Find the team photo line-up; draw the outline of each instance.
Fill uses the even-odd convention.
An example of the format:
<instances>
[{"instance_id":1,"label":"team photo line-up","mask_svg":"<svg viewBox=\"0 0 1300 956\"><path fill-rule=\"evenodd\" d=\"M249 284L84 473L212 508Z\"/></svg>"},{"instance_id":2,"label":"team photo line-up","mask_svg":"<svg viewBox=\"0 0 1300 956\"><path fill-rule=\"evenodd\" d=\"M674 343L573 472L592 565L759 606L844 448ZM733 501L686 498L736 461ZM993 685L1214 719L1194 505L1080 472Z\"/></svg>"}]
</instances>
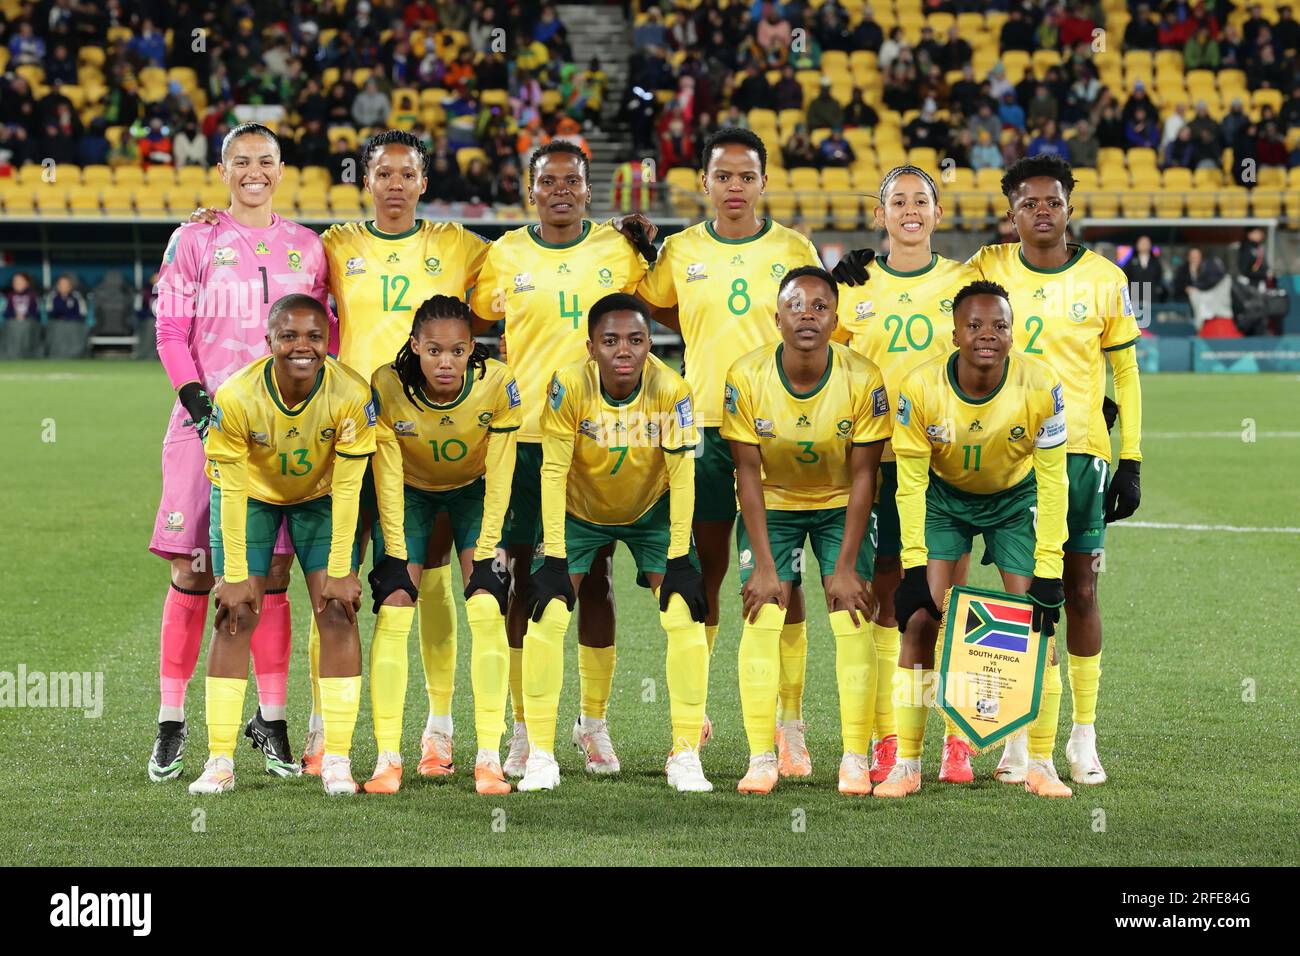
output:
<instances>
[{"instance_id":1,"label":"team photo line-up","mask_svg":"<svg viewBox=\"0 0 1300 956\"><path fill-rule=\"evenodd\" d=\"M416 772L429 778L454 774L452 707L459 600L468 618L478 793L551 790L561 782L555 751L567 629L576 615L581 710L570 735L592 775L621 771L606 716L615 665L612 551L622 540L659 605L671 708L665 777L677 792L713 790L700 758L713 729L706 711L710 661L721 629L719 598L734 552L742 585L738 683L750 759L736 789L758 795L812 771L802 714L807 636L803 575L817 559L833 638L843 749L837 788L845 794L903 798L919 791L926 716L935 705L935 649L945 591L965 581L976 535L1008 592L1025 596L1048 649L1037 718L1006 740L994 777L1045 797L1071 796L1054 763L1064 663L1070 671L1073 725L1065 751L1072 781L1104 784L1095 731L1102 641L1096 577L1107 523L1133 515L1140 501L1141 394L1135 352L1139 332L1122 270L1067 237L1073 176L1064 160L1040 155L1014 163L1001 184L1020 241L983 247L965 264L935 255L930 240L944 212L934 179L915 166L893 168L879 184L874 224L888 234L888 255L856 248L827 273L809 239L757 212L766 183L764 143L749 130L721 129L702 148L700 183L713 215L655 245L656 226L638 214L599 224L586 217L592 186L582 149L556 140L531 156L528 195L538 220L489 243L457 223L417 219L427 162L419 139L395 129L371 137L359 156L374 219L333 225L320 235L273 212L282 163L275 133L247 123L224 138L220 170L231 194L228 209L200 209L170 237L157 283L157 350L177 397L163 442L161 499L149 549L172 565L161 625L159 724L147 771L157 783L181 778L188 731L184 703L213 607L204 700L209 755L190 793L231 791L240 728L272 776L319 775L327 795L399 791L410 630L416 624L429 704ZM311 713L300 763L292 754L285 715L292 629L287 584L296 557L310 598ZM361 704L364 656L378 757L372 776L358 785L348 757ZM939 781L971 783L973 747L947 716ZM681 333L684 374L650 354L654 322ZM375 623L365 656L357 621L367 549ZM499 361L475 338L503 324ZM244 715L250 658L256 683L257 713ZM1113 467L1109 430L1118 420L1121 440ZM453 559L466 586L453 594ZM508 701L513 725L502 760Z\"/></svg>"}]
</instances>

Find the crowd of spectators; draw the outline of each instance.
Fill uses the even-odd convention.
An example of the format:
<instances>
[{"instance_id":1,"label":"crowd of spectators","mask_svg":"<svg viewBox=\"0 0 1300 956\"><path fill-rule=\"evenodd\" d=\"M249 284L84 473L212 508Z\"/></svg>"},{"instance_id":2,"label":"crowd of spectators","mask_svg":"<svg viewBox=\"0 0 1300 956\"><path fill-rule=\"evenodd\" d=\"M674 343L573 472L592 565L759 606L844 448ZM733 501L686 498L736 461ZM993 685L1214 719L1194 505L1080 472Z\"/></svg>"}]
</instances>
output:
<instances>
[{"instance_id":1,"label":"crowd of spectators","mask_svg":"<svg viewBox=\"0 0 1300 956\"><path fill-rule=\"evenodd\" d=\"M531 1L386 0L291 0L285 3L134 0L44 0L9 21L0 12L0 46L9 52L0 82L0 177L22 164L50 160L81 165L215 165L223 136L234 124L252 118L279 126L285 163L328 167L335 183L353 182L358 141L365 130L401 124L422 138L432 157L428 200L518 204L528 155L552 137L570 138L589 151L582 133L598 121L609 81L598 59L575 65L565 26L552 5ZM75 102L62 89L76 86L79 100L88 88L78 84L79 53L87 46L106 51L96 101ZM146 70L193 69L192 87L169 75L164 95L149 98L142 80ZM21 67L42 67L45 91L38 97ZM476 162L457 162L457 153L470 146L484 151ZM409 90L439 92L416 102L402 95Z\"/></svg>"},{"instance_id":2,"label":"crowd of spectators","mask_svg":"<svg viewBox=\"0 0 1300 956\"><path fill-rule=\"evenodd\" d=\"M64 322L85 324L93 317L97 333L112 335L129 335L136 331L141 322L153 320L154 287L157 277L156 272L141 289L133 289L120 271L108 270L92 288L87 289L78 276L72 273L63 273L56 278L53 288L43 293L32 275L21 271L13 272L7 287L0 291L0 320L26 322Z\"/></svg>"}]
</instances>

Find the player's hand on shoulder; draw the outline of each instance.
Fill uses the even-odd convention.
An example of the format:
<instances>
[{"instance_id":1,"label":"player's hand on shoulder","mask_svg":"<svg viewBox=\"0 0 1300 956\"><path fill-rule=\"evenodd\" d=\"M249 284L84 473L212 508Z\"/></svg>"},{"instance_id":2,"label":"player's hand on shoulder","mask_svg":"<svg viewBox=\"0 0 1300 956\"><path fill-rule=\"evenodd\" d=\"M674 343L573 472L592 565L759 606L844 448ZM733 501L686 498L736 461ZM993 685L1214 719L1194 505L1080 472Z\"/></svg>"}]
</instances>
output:
<instances>
[{"instance_id":1,"label":"player's hand on shoulder","mask_svg":"<svg viewBox=\"0 0 1300 956\"><path fill-rule=\"evenodd\" d=\"M532 576L528 607L532 621L539 623L550 601L557 598L563 600L567 608L571 613L575 602L575 595L570 577L566 558L546 556L541 567Z\"/></svg>"},{"instance_id":2,"label":"player's hand on shoulder","mask_svg":"<svg viewBox=\"0 0 1300 956\"><path fill-rule=\"evenodd\" d=\"M668 559L659 595L661 612L666 611L672 594L680 595L691 614L692 621L703 623L707 615L707 602L702 575L687 555Z\"/></svg>"},{"instance_id":3,"label":"player's hand on shoulder","mask_svg":"<svg viewBox=\"0 0 1300 956\"><path fill-rule=\"evenodd\" d=\"M201 206L195 209L191 214L187 223L204 223L212 225L218 224L219 220L216 209Z\"/></svg>"},{"instance_id":4,"label":"player's hand on shoulder","mask_svg":"<svg viewBox=\"0 0 1300 956\"><path fill-rule=\"evenodd\" d=\"M760 610L765 604L774 603L784 610L786 605L783 587L774 566L768 567L756 567L742 589L743 616L746 621L752 623L756 621Z\"/></svg>"},{"instance_id":5,"label":"player's hand on shoulder","mask_svg":"<svg viewBox=\"0 0 1300 956\"><path fill-rule=\"evenodd\" d=\"M471 574L465 588L464 594L466 601L480 591L484 591L497 599L503 617L506 613L510 584L510 575L503 560L497 557L473 561Z\"/></svg>"},{"instance_id":6,"label":"player's hand on shoulder","mask_svg":"<svg viewBox=\"0 0 1300 956\"><path fill-rule=\"evenodd\" d=\"M895 615L900 632L905 630L908 622L913 614L923 609L936 621L940 620L941 614L933 599L928 583L925 564L915 567L904 569L903 577L896 591L894 599Z\"/></svg>"},{"instance_id":7,"label":"player's hand on shoulder","mask_svg":"<svg viewBox=\"0 0 1300 956\"><path fill-rule=\"evenodd\" d=\"M657 226L641 213L632 213L627 215L613 218L608 222L629 241L633 244L648 264L653 264L657 257L657 251L653 245L653 241L657 234Z\"/></svg>"},{"instance_id":8,"label":"player's hand on shoulder","mask_svg":"<svg viewBox=\"0 0 1300 956\"><path fill-rule=\"evenodd\" d=\"M868 267L874 262L875 251L868 248L851 250L845 254L831 271L837 283L852 286L864 285L869 279Z\"/></svg>"},{"instance_id":9,"label":"player's hand on shoulder","mask_svg":"<svg viewBox=\"0 0 1300 956\"><path fill-rule=\"evenodd\" d=\"M405 591L414 603L418 598L418 587L412 582L405 559L387 555L378 562L370 572L368 577L373 599L373 611L376 615L387 598L398 591Z\"/></svg>"},{"instance_id":10,"label":"player's hand on shoulder","mask_svg":"<svg viewBox=\"0 0 1300 956\"><path fill-rule=\"evenodd\" d=\"M1127 459L1120 459L1115 469L1106 492L1105 509L1105 522L1109 523L1127 518L1133 515L1139 507L1141 499L1140 474L1140 462Z\"/></svg>"},{"instance_id":11,"label":"player's hand on shoulder","mask_svg":"<svg viewBox=\"0 0 1300 956\"><path fill-rule=\"evenodd\" d=\"M1051 579L1034 576L1026 595L1033 605L1031 627L1043 635L1049 637L1054 635L1065 597L1062 579Z\"/></svg>"},{"instance_id":12,"label":"player's hand on shoulder","mask_svg":"<svg viewBox=\"0 0 1300 956\"><path fill-rule=\"evenodd\" d=\"M854 627L860 627L863 623L870 622L874 617L878 608L878 603L870 583L864 580L852 569L835 570L825 589L829 612L848 611Z\"/></svg>"}]
</instances>

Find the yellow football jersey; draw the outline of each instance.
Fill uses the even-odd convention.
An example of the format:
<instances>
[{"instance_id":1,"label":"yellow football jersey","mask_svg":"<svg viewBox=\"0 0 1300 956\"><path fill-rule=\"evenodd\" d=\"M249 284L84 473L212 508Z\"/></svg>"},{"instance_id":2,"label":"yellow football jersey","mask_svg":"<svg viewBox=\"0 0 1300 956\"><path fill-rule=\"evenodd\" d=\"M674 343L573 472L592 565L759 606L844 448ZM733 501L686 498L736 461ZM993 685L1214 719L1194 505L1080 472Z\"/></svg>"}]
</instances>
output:
<instances>
[{"instance_id":1,"label":"yellow football jersey","mask_svg":"<svg viewBox=\"0 0 1300 956\"><path fill-rule=\"evenodd\" d=\"M492 244L470 301L480 319L504 320L508 354L517 373L523 402L523 417L519 441L541 442L540 420L549 382L556 369L588 359L586 310L608 293L633 291L645 273L646 265L631 243L609 224L584 221L582 235L567 244L544 243L538 224L511 230Z\"/></svg>"},{"instance_id":2,"label":"yellow football jersey","mask_svg":"<svg viewBox=\"0 0 1300 956\"><path fill-rule=\"evenodd\" d=\"M541 417L543 436L543 513L547 554L556 554L556 541L563 541L563 514L553 514L547 507L546 488L548 477L561 469L568 475L564 509L573 516L598 525L626 525L635 522L669 490L670 471L684 459L693 468L693 458L683 453L696 446L697 436L691 391L685 380L656 357L648 355L639 387L626 400L614 401L603 392L595 360L569 365L554 373ZM683 554L689 542L690 515L693 510L693 481L685 486L691 501L683 510L673 506L674 540Z\"/></svg>"},{"instance_id":3,"label":"yellow football jersey","mask_svg":"<svg viewBox=\"0 0 1300 956\"><path fill-rule=\"evenodd\" d=\"M1025 262L1019 242L982 247L968 262L985 278L998 283L1008 290L1014 319L1014 346L1021 352L1048 362L1064 382L1069 436L1067 451L1111 459L1110 441L1101 408L1106 386L1106 352L1134 346L1140 336L1129 294L1127 277L1115 264L1081 246L1071 245L1072 256L1064 266L1053 270L1038 270Z\"/></svg>"},{"instance_id":4,"label":"yellow football jersey","mask_svg":"<svg viewBox=\"0 0 1300 956\"><path fill-rule=\"evenodd\" d=\"M1034 448L1053 448L1067 442L1066 402L1059 377L1047 364L1013 352L1007 358L1002 383L983 399L973 399L963 393L956 382L956 352L928 360L903 379L899 394L892 440L897 456L929 458L931 471L952 486L971 494L991 494L1011 488L1023 480L1032 468Z\"/></svg>"},{"instance_id":5,"label":"yellow football jersey","mask_svg":"<svg viewBox=\"0 0 1300 956\"><path fill-rule=\"evenodd\" d=\"M392 235L378 232L372 220L333 225L321 236L329 266L329 280L340 322L340 360L367 380L378 367L392 362L401 346L408 340L415 311L432 295L443 294L461 298L474 286L489 247L487 241L457 223L418 220L410 232Z\"/></svg>"},{"instance_id":6,"label":"yellow football jersey","mask_svg":"<svg viewBox=\"0 0 1300 956\"><path fill-rule=\"evenodd\" d=\"M645 301L656 307L678 306L680 326L685 345L684 370L697 402L698 424L707 428L723 424L723 396L726 373L737 360L759 347L780 340L775 320L778 285L785 274L796 267L821 264L816 248L806 237L767 218L759 232L750 238L732 241L718 236L709 220L667 237L656 261L637 291Z\"/></svg>"},{"instance_id":7,"label":"yellow football jersey","mask_svg":"<svg viewBox=\"0 0 1300 956\"><path fill-rule=\"evenodd\" d=\"M504 363L488 358L484 376L478 379L471 368L461 394L452 402L440 405L432 402L418 389L414 403L406 396L395 369L389 364L376 371L372 379L377 417L377 440L382 444L390 441L400 447L401 466L404 483L434 493L462 487L484 475L488 434L518 430L521 419L521 395L513 373Z\"/></svg>"},{"instance_id":8,"label":"yellow football jersey","mask_svg":"<svg viewBox=\"0 0 1300 956\"><path fill-rule=\"evenodd\" d=\"M968 265L935 255L928 266L913 272L897 272L879 259L871 265L869 282L853 288L842 284L839 289L837 341L845 341L856 351L871 359L879 368L884 378L891 408L896 408L899 385L908 373L928 359L953 352L952 299L962 287L980 278L979 273ZM881 460L892 461L894 456L891 443L886 443Z\"/></svg>"},{"instance_id":9,"label":"yellow football jersey","mask_svg":"<svg viewBox=\"0 0 1300 956\"><path fill-rule=\"evenodd\" d=\"M833 509L847 506L851 483L849 460L850 446L882 441L890 436L889 404L883 377L874 363L840 343L831 343L829 365L820 383L810 392L799 396L792 389L781 366L782 342L760 347L733 364L726 378L724 404L727 415L720 430L724 439L758 446L762 457L764 501L769 510Z\"/></svg>"},{"instance_id":10,"label":"yellow football jersey","mask_svg":"<svg viewBox=\"0 0 1300 956\"><path fill-rule=\"evenodd\" d=\"M308 398L294 409L286 408L273 375L271 355L254 361L227 380L218 388L205 447L208 478L220 488L220 465L247 460L249 498L270 504L285 505L310 501L330 493L335 456L359 458L375 454L375 410L368 384L349 368L328 357Z\"/></svg>"}]
</instances>

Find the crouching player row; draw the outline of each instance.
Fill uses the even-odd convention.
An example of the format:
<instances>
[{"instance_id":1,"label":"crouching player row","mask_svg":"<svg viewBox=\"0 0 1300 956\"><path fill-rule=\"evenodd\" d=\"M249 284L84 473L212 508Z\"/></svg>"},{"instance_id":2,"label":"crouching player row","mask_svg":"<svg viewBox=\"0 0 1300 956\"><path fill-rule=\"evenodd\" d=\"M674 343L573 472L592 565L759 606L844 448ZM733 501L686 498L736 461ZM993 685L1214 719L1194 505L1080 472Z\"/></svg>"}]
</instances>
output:
<instances>
[{"instance_id":1,"label":"crouching player row","mask_svg":"<svg viewBox=\"0 0 1300 956\"><path fill-rule=\"evenodd\" d=\"M303 572L321 637L321 673L325 742L322 776L327 793L355 792L348 756L360 702L361 658L356 612L360 606L361 586L353 567L353 546L363 474L375 447L375 414L368 383L327 355L329 327L327 308L309 294L290 294L277 301L268 312L266 340L272 355L251 363L225 381L217 390L204 449L212 484L210 534L217 609L208 660L205 702L210 754L200 777L190 785L190 793L220 793L234 787L233 754L242 715L252 636L260 618L277 535L284 522Z\"/></svg>"},{"instance_id":2,"label":"crouching player row","mask_svg":"<svg viewBox=\"0 0 1300 956\"><path fill-rule=\"evenodd\" d=\"M588 360L555 371L541 416L542 444L541 495L543 546L533 566L529 624L523 652L523 699L529 749L520 791L552 790L561 782L554 751L557 710L564 677L564 639L578 589L599 550L621 540L633 554L642 582L656 591L667 642L667 669L673 745L666 767L668 782L678 791L711 791L698 755L704 720L708 678L708 648L704 627L706 603L703 581L691 551L691 522L694 509L694 450L698 440L691 392L685 380L652 355L647 307L633 296L616 292L597 301L588 312Z\"/></svg>"}]
</instances>

